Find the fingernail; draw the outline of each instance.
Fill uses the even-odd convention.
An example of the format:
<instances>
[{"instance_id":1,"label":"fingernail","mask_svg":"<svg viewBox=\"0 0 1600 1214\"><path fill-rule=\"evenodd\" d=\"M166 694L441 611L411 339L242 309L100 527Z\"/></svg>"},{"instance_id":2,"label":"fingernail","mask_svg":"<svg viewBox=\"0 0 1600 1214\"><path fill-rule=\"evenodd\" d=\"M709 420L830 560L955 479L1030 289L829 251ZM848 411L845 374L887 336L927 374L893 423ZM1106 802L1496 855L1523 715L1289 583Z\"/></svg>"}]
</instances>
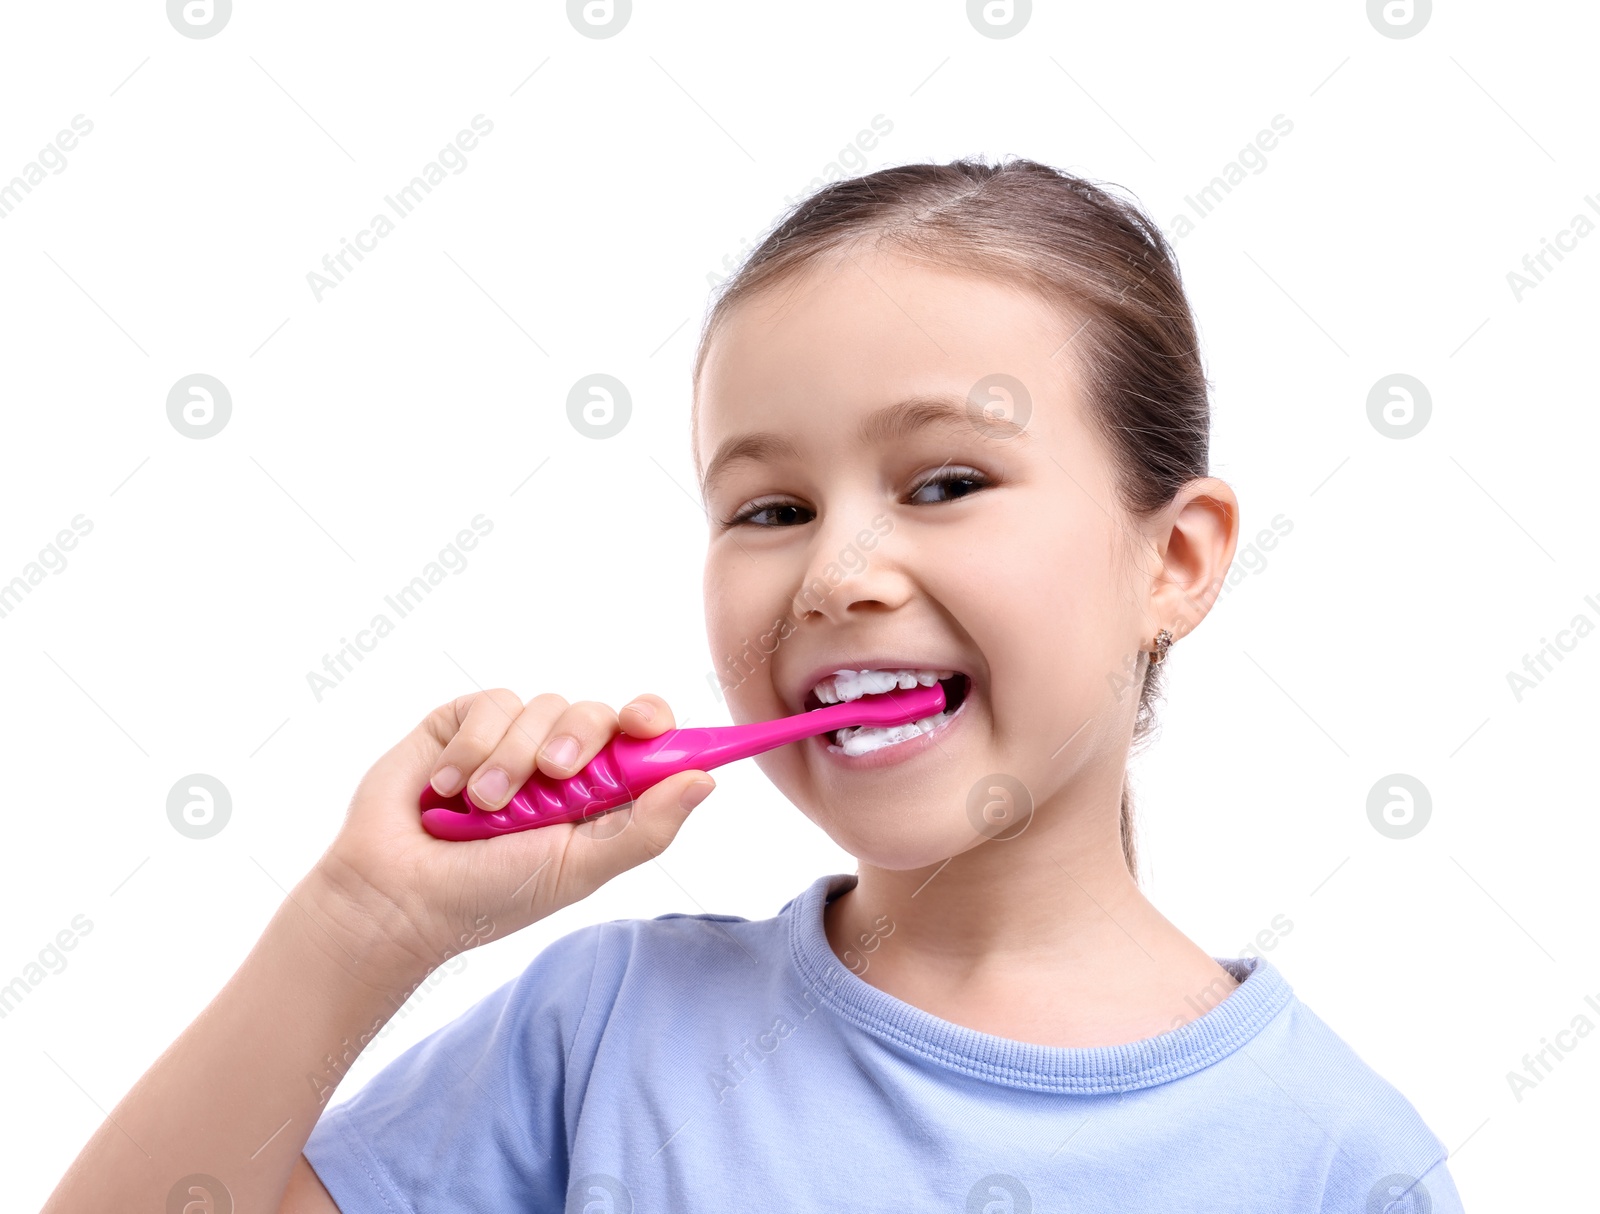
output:
<instances>
[{"instance_id":1,"label":"fingernail","mask_svg":"<svg viewBox=\"0 0 1600 1214\"><path fill-rule=\"evenodd\" d=\"M633 701L627 707L634 711L642 722L647 723L651 721L655 715L655 709L648 702L640 701Z\"/></svg>"},{"instance_id":2,"label":"fingernail","mask_svg":"<svg viewBox=\"0 0 1600 1214\"><path fill-rule=\"evenodd\" d=\"M509 789L509 779L500 768L492 768L477 780L472 789L473 794L481 804L498 806L506 796Z\"/></svg>"},{"instance_id":3,"label":"fingernail","mask_svg":"<svg viewBox=\"0 0 1600 1214\"><path fill-rule=\"evenodd\" d=\"M451 796L458 788L462 779L460 771L454 766L447 766L432 776L431 785L440 796Z\"/></svg>"},{"instance_id":4,"label":"fingernail","mask_svg":"<svg viewBox=\"0 0 1600 1214\"><path fill-rule=\"evenodd\" d=\"M691 811L716 787L711 780L696 780L680 793L680 808L686 812Z\"/></svg>"},{"instance_id":5,"label":"fingernail","mask_svg":"<svg viewBox=\"0 0 1600 1214\"><path fill-rule=\"evenodd\" d=\"M579 749L577 741L569 736L563 736L545 745L543 756L548 762L558 767L565 768L571 767L577 756Z\"/></svg>"}]
</instances>

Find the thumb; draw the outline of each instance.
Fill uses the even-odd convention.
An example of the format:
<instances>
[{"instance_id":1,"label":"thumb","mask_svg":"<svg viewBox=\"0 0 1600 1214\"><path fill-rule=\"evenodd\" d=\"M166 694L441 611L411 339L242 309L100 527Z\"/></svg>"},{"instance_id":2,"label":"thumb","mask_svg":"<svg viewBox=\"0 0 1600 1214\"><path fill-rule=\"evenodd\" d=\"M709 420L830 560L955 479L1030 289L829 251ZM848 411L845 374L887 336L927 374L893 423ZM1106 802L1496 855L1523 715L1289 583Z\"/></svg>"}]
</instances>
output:
<instances>
[{"instance_id":1,"label":"thumb","mask_svg":"<svg viewBox=\"0 0 1600 1214\"><path fill-rule=\"evenodd\" d=\"M382 823L387 826L415 822L420 830L420 800L428 782L429 773L455 730L453 705L442 705L420 721L375 762L363 777L352 799L350 809L353 815L372 824Z\"/></svg>"},{"instance_id":2,"label":"thumb","mask_svg":"<svg viewBox=\"0 0 1600 1214\"><path fill-rule=\"evenodd\" d=\"M672 843L690 811L716 787L712 777L703 771L691 770L674 775L646 790L632 805L576 823L568 846L567 864L584 887L580 897L625 871L656 857Z\"/></svg>"}]
</instances>

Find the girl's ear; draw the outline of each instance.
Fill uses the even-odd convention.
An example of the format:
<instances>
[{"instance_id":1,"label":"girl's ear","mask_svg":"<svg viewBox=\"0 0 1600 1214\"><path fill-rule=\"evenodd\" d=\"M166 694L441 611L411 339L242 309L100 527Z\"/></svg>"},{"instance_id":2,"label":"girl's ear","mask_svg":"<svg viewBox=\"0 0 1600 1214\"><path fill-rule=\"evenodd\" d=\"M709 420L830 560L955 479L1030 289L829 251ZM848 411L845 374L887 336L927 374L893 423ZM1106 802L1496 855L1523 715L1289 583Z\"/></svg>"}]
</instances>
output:
<instances>
[{"instance_id":1,"label":"girl's ear","mask_svg":"<svg viewBox=\"0 0 1600 1214\"><path fill-rule=\"evenodd\" d=\"M1149 610L1154 629L1168 628L1176 641L1195 629L1219 598L1234 556L1239 534L1239 507L1231 486L1218 478L1204 477L1187 482L1159 518L1167 533L1158 536L1160 567L1152 583Z\"/></svg>"}]
</instances>

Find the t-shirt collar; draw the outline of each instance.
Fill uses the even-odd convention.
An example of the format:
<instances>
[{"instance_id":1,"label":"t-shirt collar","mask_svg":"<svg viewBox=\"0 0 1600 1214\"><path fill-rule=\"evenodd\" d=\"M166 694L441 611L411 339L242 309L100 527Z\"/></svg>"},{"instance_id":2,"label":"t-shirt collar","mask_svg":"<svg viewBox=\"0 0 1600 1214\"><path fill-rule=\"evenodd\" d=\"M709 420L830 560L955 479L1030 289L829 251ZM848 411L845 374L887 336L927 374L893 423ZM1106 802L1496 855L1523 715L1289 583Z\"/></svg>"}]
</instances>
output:
<instances>
[{"instance_id":1,"label":"t-shirt collar","mask_svg":"<svg viewBox=\"0 0 1600 1214\"><path fill-rule=\"evenodd\" d=\"M1281 973L1264 958L1213 958L1241 983L1219 1003L1182 1026L1150 1038L1104 1047L1059 1047L1016 1041L954 1024L887 994L852 972L831 949L823 925L824 903L858 883L856 873L823 875L779 912L788 917L791 960L803 983L834 1013L860 1030L933 1063L1001 1086L1079 1094L1104 1094L1155 1086L1191 1074L1228 1056L1254 1037L1294 996Z\"/></svg>"}]
</instances>

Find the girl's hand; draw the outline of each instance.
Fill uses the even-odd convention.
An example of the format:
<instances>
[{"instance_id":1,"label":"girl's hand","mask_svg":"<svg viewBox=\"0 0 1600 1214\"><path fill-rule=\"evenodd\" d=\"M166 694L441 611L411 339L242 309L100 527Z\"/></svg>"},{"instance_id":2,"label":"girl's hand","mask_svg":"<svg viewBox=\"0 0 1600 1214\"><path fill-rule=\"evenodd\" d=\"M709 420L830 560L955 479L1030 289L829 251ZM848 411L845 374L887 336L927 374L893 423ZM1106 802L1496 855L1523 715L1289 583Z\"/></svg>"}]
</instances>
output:
<instances>
[{"instance_id":1,"label":"girl's hand","mask_svg":"<svg viewBox=\"0 0 1600 1214\"><path fill-rule=\"evenodd\" d=\"M418 801L429 782L444 797L468 788L476 803L499 810L537 769L552 777L564 779L585 766L618 732L649 739L675 727L672 711L660 697L642 694L617 713L597 702L569 703L556 694L542 694L526 702L505 688L466 694L435 709L369 770L355 791L340 832L316 866L323 885L331 894L339 933L353 937L348 956L379 957L396 970L432 970L466 948L508 934L583 899L609 879L659 854L673 841L689 810L716 786L705 771L684 771L648 789L635 803L576 823L560 823L480 840L444 841L425 832ZM387 939L386 951L372 948L376 935Z\"/></svg>"}]
</instances>

